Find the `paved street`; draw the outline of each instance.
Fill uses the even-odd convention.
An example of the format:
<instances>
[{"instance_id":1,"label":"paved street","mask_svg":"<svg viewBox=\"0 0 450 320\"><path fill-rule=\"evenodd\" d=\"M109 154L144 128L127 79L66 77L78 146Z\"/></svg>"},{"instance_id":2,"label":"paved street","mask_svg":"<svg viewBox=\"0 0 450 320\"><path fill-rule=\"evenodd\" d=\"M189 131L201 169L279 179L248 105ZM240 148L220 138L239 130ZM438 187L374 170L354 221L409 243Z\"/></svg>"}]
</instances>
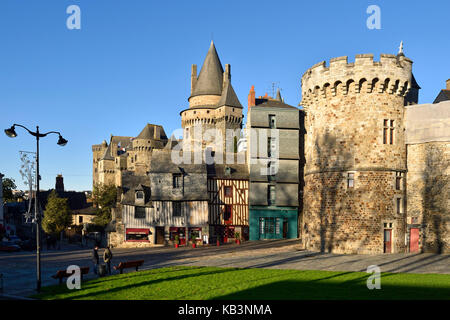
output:
<instances>
[{"instance_id":1,"label":"paved street","mask_svg":"<svg viewBox=\"0 0 450 320\"><path fill-rule=\"evenodd\" d=\"M369 265L378 265L383 272L436 273L450 273L450 255L418 254L342 255L301 251L297 240L272 240L274 241L250 242L239 245L231 244L218 247L214 246L193 249L189 247L178 248L160 247L142 249L113 249L113 264L117 264L121 261L144 259L145 261L143 269L180 265L189 266L208 266L254 268L268 268L308 270L306 269L341 271L365 271ZM24 296L34 293L36 282L36 262L34 253L24 252L17 253L0 253L0 271L3 275L4 294ZM42 256L42 276L43 286L56 284L57 280L50 278L58 269L64 269L71 265L88 266L92 268L90 257L91 250L73 247L60 251L43 251ZM86 279L95 276L91 273ZM102 248L99 256L103 254Z\"/></svg>"}]
</instances>

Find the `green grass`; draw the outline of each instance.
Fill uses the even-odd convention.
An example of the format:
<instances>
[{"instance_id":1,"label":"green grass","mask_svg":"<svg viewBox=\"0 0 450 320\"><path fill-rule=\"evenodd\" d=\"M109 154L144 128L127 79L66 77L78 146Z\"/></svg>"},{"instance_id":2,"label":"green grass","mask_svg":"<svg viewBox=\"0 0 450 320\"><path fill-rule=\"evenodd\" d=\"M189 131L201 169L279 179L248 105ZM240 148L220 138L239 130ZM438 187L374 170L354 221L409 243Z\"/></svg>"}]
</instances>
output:
<instances>
[{"instance_id":1,"label":"green grass","mask_svg":"<svg viewBox=\"0 0 450 320\"><path fill-rule=\"evenodd\" d=\"M42 289L42 293L32 297L40 299L79 299L112 300L173 300L180 299L184 300L229 299L275 299L280 300L303 299L444 299L450 299L450 274L426 274L382 273L381 278L381 290L369 290L366 285L366 281L370 274L363 272L341 272L306 270L248 269L205 267L171 267L111 276L83 282L80 290L68 290L65 285L46 287Z\"/></svg>"}]
</instances>

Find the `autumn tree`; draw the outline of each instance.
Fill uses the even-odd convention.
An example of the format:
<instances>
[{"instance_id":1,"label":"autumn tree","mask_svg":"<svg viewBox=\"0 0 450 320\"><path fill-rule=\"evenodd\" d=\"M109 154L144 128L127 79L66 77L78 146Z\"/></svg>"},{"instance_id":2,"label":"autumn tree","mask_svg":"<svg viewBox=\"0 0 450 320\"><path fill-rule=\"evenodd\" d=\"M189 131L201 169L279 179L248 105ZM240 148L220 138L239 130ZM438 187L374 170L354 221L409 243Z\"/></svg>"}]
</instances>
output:
<instances>
[{"instance_id":1,"label":"autumn tree","mask_svg":"<svg viewBox=\"0 0 450 320\"><path fill-rule=\"evenodd\" d=\"M99 226L104 227L111 221L111 210L115 207L117 195L117 191L115 185L109 185L99 184L94 186L93 195L93 203L96 208L95 213L96 215L92 221L95 224Z\"/></svg>"},{"instance_id":2,"label":"autumn tree","mask_svg":"<svg viewBox=\"0 0 450 320\"><path fill-rule=\"evenodd\" d=\"M4 178L2 181L3 199L5 202L9 202L14 201L13 190L17 188L16 183L15 185L15 180L10 178Z\"/></svg>"},{"instance_id":3,"label":"autumn tree","mask_svg":"<svg viewBox=\"0 0 450 320\"><path fill-rule=\"evenodd\" d=\"M49 195L47 204L44 212L44 216L42 221L42 225L43 229L46 233L54 236L61 235L64 230L72 224L72 216L70 208L68 204L68 199L62 198L59 197L54 189Z\"/></svg>"}]
</instances>

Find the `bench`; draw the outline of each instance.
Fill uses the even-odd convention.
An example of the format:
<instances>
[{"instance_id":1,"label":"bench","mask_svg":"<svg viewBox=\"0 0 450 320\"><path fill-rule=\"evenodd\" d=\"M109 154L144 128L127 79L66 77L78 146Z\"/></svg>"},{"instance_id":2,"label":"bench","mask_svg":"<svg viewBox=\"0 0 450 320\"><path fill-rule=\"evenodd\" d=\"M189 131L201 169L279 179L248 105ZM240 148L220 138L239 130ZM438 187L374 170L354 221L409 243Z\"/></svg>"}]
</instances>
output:
<instances>
[{"instance_id":1,"label":"bench","mask_svg":"<svg viewBox=\"0 0 450 320\"><path fill-rule=\"evenodd\" d=\"M143 265L144 261L145 260L138 260L134 261L120 262L118 266L113 266L114 270L119 270L121 275L123 273L123 269L130 268L135 268L137 272L138 270L138 268Z\"/></svg>"},{"instance_id":2,"label":"bench","mask_svg":"<svg viewBox=\"0 0 450 320\"><path fill-rule=\"evenodd\" d=\"M66 278L72 275L74 273L67 273L67 271L65 270L58 270L56 274L52 276L51 277L55 279L59 279L59 284L63 284L62 283L63 278ZM89 267L82 267L83 268L80 268L81 281L82 279L84 274L88 274L89 272Z\"/></svg>"}]
</instances>

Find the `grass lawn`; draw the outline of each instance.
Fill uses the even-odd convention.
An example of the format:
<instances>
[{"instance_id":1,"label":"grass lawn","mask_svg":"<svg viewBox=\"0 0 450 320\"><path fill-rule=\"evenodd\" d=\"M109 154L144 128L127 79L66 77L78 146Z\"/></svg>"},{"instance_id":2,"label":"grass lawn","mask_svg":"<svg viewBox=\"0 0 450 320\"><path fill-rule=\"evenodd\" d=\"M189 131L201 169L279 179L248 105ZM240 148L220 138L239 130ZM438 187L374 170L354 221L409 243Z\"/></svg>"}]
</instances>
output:
<instances>
[{"instance_id":1,"label":"grass lawn","mask_svg":"<svg viewBox=\"0 0 450 320\"><path fill-rule=\"evenodd\" d=\"M340 272L307 270L247 269L207 267L171 267L145 271L133 272L90 280L82 283L80 290L68 290L65 285L46 287L42 289L42 293L32 297L42 299L79 299L112 300L173 300L180 299L184 300L229 299L272 299L279 300L306 299L444 299L450 300L450 274L425 274L381 273L381 290L369 290L366 285L366 281L370 274L363 272Z\"/></svg>"}]
</instances>

